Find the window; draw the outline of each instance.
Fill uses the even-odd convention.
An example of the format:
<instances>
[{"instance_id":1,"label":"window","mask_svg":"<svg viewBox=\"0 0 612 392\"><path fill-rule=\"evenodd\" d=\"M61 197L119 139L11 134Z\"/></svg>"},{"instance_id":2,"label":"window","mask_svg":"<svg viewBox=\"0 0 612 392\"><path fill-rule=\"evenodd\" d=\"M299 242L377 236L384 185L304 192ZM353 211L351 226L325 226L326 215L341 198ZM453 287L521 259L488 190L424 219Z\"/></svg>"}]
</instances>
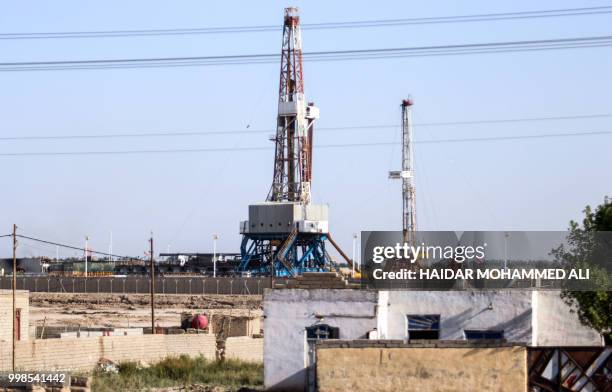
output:
<instances>
[{"instance_id":1,"label":"window","mask_svg":"<svg viewBox=\"0 0 612 392\"><path fill-rule=\"evenodd\" d=\"M339 339L339 328L330 326L326 324L319 324L308 327L306 327L307 337L308 340L316 340L335 339Z\"/></svg>"},{"instance_id":2,"label":"window","mask_svg":"<svg viewBox=\"0 0 612 392\"><path fill-rule=\"evenodd\" d=\"M487 339L496 340L500 340L504 339L504 330L465 330L464 333L466 339L471 340Z\"/></svg>"},{"instance_id":3,"label":"window","mask_svg":"<svg viewBox=\"0 0 612 392\"><path fill-rule=\"evenodd\" d=\"M408 340L421 339L439 339L440 323L440 315L407 315L408 333Z\"/></svg>"}]
</instances>

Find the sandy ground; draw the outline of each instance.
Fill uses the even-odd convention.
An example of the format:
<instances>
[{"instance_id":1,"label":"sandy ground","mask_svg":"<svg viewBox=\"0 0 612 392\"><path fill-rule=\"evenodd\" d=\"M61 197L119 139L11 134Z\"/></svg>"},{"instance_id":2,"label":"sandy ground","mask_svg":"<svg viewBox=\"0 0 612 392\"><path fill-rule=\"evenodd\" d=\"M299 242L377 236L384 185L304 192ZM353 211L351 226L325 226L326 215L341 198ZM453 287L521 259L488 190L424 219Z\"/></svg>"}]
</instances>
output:
<instances>
[{"instance_id":1,"label":"sandy ground","mask_svg":"<svg viewBox=\"0 0 612 392\"><path fill-rule=\"evenodd\" d=\"M45 326L118 327L150 327L150 296L140 294L83 294L61 293L30 293L30 309L29 318L30 330L34 331L36 326L41 326L44 320ZM180 326L180 313L185 312L232 315L249 315L262 316L261 296L255 295L156 295L155 300L156 305L155 314L158 325L164 327Z\"/></svg>"}]
</instances>

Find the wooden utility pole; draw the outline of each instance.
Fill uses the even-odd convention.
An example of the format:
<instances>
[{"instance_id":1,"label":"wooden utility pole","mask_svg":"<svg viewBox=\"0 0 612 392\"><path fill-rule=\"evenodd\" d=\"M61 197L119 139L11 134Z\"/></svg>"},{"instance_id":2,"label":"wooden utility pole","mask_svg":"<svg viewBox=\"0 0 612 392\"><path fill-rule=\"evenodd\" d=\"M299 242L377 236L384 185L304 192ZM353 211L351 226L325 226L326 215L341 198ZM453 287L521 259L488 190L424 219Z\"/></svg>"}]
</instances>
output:
<instances>
[{"instance_id":1,"label":"wooden utility pole","mask_svg":"<svg viewBox=\"0 0 612 392\"><path fill-rule=\"evenodd\" d=\"M151 232L150 245L150 266L151 274L150 272L151 279L150 283L151 309L151 320L152 334L155 334L155 314L154 305L155 283L155 279L154 256L154 249L153 236Z\"/></svg>"},{"instance_id":2,"label":"wooden utility pole","mask_svg":"<svg viewBox=\"0 0 612 392\"><path fill-rule=\"evenodd\" d=\"M12 322L12 371L15 372L15 363L16 341L17 334L16 315L16 286L17 282L16 277L17 270L16 261L16 252L17 246L16 231L17 227L14 223L12 236L13 238L13 260L12 283L12 309L13 313Z\"/></svg>"}]
</instances>

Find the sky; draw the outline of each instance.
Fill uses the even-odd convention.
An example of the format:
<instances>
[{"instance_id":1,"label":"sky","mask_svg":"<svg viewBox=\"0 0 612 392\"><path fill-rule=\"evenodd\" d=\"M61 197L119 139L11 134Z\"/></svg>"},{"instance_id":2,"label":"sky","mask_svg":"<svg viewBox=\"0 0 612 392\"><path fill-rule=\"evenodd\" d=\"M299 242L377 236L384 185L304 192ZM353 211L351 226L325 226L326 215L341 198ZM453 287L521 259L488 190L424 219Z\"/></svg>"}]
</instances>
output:
<instances>
[{"instance_id":1,"label":"sky","mask_svg":"<svg viewBox=\"0 0 612 392\"><path fill-rule=\"evenodd\" d=\"M419 123L582 115L612 113L612 47L547 51L326 62L304 62L305 96L322 110L318 127L348 127L343 131L315 130L315 144L397 142L393 145L315 149L314 156L313 203L329 203L331 233L350 255L353 232L401 229L401 184L388 179L388 170L400 170L400 103L407 95L413 98L414 140L423 140L612 130L612 117L479 125L423 126ZM88 235L92 249L107 251L112 231L114 253L142 257L152 231L158 251L212 252L212 234L219 234L218 250L237 253L240 243L239 222L247 217L248 205L265 200L272 180L273 146L264 132L216 135L72 140L0 140L1 183L0 202L0 234L10 233L14 222L20 234L81 246ZM279 64L180 67L176 68L0 72L0 136L83 135L122 133L271 130L276 122ZM601 204L605 195L612 195L612 135L478 142L415 144L417 223L419 230L565 230L570 219L579 219L584 206ZM437 1L427 2L381 1L208 2L122 1L89 2L60 0L52 2L3 2L0 6L0 33L157 29L267 25L282 25L283 7L300 6L302 23L337 22L609 6L612 2L570 1ZM347 50L600 36L611 35L612 14L537 19L332 30L303 30L303 51ZM281 30L262 33L73 39L0 40L0 62L39 61L280 53ZM267 146L269 150L189 153L56 156L1 156L13 152L115 151L158 149L239 148ZM19 256L55 255L55 248L20 239ZM10 240L0 238L0 257L10 256ZM394 124L393 128L359 129L352 126ZM61 256L75 256L75 251L61 251Z\"/></svg>"}]
</instances>

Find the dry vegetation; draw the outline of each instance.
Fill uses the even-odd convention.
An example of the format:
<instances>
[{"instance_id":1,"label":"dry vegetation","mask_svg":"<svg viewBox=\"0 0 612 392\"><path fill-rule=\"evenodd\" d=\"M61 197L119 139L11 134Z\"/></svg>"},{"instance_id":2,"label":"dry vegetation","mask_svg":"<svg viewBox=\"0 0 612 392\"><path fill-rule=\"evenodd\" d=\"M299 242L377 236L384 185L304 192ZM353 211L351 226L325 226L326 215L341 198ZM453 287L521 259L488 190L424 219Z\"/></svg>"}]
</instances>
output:
<instances>
[{"instance_id":1,"label":"dry vegetation","mask_svg":"<svg viewBox=\"0 0 612 392\"><path fill-rule=\"evenodd\" d=\"M131 362L119 364L117 373L94 372L92 390L94 392L131 391L180 392L200 392L259 391L263 388L263 365L233 360L219 361L208 361L203 358L190 358L186 356L176 358L169 358L147 367L143 367L136 363Z\"/></svg>"}]
</instances>

